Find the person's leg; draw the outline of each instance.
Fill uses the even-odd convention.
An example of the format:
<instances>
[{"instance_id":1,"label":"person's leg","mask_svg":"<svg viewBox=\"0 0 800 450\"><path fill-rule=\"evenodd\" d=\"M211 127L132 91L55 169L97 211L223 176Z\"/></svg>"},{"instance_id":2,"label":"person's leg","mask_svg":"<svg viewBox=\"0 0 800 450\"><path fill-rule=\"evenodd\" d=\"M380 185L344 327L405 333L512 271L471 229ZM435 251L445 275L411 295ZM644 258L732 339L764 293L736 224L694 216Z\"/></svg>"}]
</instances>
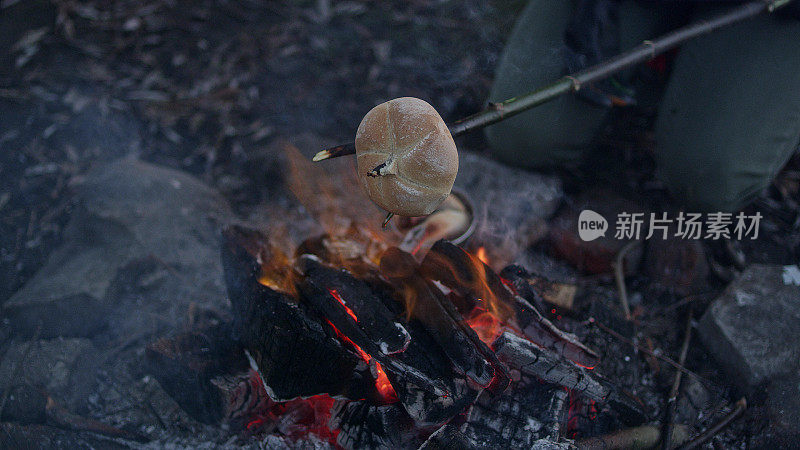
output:
<instances>
[{"instance_id":1,"label":"person's leg","mask_svg":"<svg viewBox=\"0 0 800 450\"><path fill-rule=\"evenodd\" d=\"M549 167L577 162L606 117L607 110L584 102L572 95L565 96L488 127L486 135L495 156L503 162L523 167ZM498 102L523 94L551 83L563 76L564 62L561 51L565 29L572 17L574 2L567 0L531 0L521 14L507 43L495 75L495 81L489 97L489 102Z\"/></svg>"},{"instance_id":2,"label":"person's leg","mask_svg":"<svg viewBox=\"0 0 800 450\"><path fill-rule=\"evenodd\" d=\"M502 161L522 167L535 168L577 164L604 122L609 110L581 100L574 95L567 95L486 128L486 135L495 156ZM561 51L566 28L573 16L575 1L531 0L520 16L507 43L495 76L495 81L489 98L489 102L499 102L528 92L554 82L564 75L564 60ZM628 49L655 35L666 27L672 16L662 14L664 8L646 7L633 0L623 0L619 10L620 48Z\"/></svg>"},{"instance_id":3,"label":"person's leg","mask_svg":"<svg viewBox=\"0 0 800 450\"><path fill-rule=\"evenodd\" d=\"M689 42L680 49L659 113L656 126L657 158L660 174L672 191L688 208L704 211L735 211L751 200L766 186L785 163L800 142L800 21L767 17L758 17Z\"/></svg>"}]
</instances>

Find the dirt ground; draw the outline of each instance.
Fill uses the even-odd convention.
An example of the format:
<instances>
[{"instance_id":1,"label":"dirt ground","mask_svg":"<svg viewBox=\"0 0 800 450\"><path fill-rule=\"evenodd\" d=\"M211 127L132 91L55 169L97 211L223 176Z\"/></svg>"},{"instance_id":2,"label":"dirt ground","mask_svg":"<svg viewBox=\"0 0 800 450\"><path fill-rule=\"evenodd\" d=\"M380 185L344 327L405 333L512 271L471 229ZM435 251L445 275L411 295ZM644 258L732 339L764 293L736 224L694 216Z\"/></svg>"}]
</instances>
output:
<instances>
[{"instance_id":1,"label":"dirt ground","mask_svg":"<svg viewBox=\"0 0 800 450\"><path fill-rule=\"evenodd\" d=\"M237 211L245 214L269 198L268 180L276 174L252 162L274 139L309 132L337 142L349 142L362 116L375 104L400 96L417 96L432 103L448 123L482 109L502 47L523 1L298 1L294 2L150 0L146 1L4 0L0 4L0 305L38 270L60 241L72 207L72 189L90 166L127 155L192 173L219 190ZM750 209L765 215L761 240L736 244L733 249L708 246L713 261L709 286L696 300L661 288L657 281L643 273L632 276L629 289L644 296L637 308L639 329L669 354L676 355L686 312L681 306L693 302L696 317L732 277L736 255L743 255L748 263L796 264L800 251L799 216L800 158L796 157ZM652 133L653 108L617 112L600 139L597 154L584 171L562 174L570 202L599 184L654 211L669 210L674 206L654 174ZM702 350L693 345L687 364L706 378L721 377ZM614 296L614 280L590 278L592 296L609 299ZM741 444L758 429L739 424L730 431L726 442ZM459 139L459 147L485 152L481 132ZM672 371L654 378L654 382L668 390ZM719 386L719 398L733 398L726 386ZM550 251L544 244L533 255Z\"/></svg>"}]
</instances>

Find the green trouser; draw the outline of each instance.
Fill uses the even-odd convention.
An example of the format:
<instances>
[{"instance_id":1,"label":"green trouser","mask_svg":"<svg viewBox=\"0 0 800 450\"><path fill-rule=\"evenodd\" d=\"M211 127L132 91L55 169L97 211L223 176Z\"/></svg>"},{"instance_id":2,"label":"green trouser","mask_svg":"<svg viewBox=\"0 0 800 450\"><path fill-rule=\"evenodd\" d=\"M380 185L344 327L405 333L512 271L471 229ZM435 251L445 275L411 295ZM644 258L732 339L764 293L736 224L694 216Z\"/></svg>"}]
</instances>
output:
<instances>
[{"instance_id":1,"label":"green trouser","mask_svg":"<svg viewBox=\"0 0 800 450\"><path fill-rule=\"evenodd\" d=\"M800 21L760 16L688 42L681 47L659 109L656 125L656 157L659 174L673 193L688 209L696 211L735 211L753 199L773 178L800 143ZM569 165L580 160L606 119L609 110L584 102L573 95L567 95L487 128L486 135L496 157L507 163L535 168ZM498 102L545 85L563 76L563 61L559 52L565 29L571 18L574 2L569 0L531 0L515 26L501 60L489 101ZM645 6L626 0L620 8L620 22L622 49L630 48L675 26L656 6Z\"/></svg>"}]
</instances>

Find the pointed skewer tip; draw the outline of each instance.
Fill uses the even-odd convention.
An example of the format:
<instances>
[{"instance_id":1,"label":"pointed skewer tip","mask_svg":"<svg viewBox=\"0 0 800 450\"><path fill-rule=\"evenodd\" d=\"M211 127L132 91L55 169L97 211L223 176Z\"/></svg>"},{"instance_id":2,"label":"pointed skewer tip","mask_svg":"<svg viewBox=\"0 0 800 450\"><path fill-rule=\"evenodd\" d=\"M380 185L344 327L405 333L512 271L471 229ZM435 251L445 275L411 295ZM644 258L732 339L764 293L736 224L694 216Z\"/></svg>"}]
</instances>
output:
<instances>
[{"instance_id":1,"label":"pointed skewer tip","mask_svg":"<svg viewBox=\"0 0 800 450\"><path fill-rule=\"evenodd\" d=\"M331 153L327 150L323 150L315 154L313 158L312 159L313 162L316 162L324 160L329 158Z\"/></svg>"},{"instance_id":2,"label":"pointed skewer tip","mask_svg":"<svg viewBox=\"0 0 800 450\"><path fill-rule=\"evenodd\" d=\"M382 224L382 228L385 229L387 226L389 222L394 215L394 213L390 212L389 212L384 220Z\"/></svg>"}]
</instances>

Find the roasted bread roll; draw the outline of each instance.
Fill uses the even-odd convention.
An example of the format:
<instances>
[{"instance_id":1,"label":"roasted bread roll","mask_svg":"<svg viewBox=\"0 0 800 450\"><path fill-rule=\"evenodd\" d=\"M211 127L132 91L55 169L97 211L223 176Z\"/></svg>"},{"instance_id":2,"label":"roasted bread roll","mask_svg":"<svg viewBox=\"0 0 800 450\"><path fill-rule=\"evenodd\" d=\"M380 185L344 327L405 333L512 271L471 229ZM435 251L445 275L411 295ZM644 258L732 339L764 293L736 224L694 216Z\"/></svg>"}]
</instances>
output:
<instances>
[{"instance_id":1,"label":"roasted bread roll","mask_svg":"<svg viewBox=\"0 0 800 450\"><path fill-rule=\"evenodd\" d=\"M358 173L362 185L369 197L384 210L402 216L419 216L431 214L450 193L458 170L458 155L454 141L444 121L431 105L419 98L403 97L380 104L368 112L359 125L355 139Z\"/></svg>"}]
</instances>

